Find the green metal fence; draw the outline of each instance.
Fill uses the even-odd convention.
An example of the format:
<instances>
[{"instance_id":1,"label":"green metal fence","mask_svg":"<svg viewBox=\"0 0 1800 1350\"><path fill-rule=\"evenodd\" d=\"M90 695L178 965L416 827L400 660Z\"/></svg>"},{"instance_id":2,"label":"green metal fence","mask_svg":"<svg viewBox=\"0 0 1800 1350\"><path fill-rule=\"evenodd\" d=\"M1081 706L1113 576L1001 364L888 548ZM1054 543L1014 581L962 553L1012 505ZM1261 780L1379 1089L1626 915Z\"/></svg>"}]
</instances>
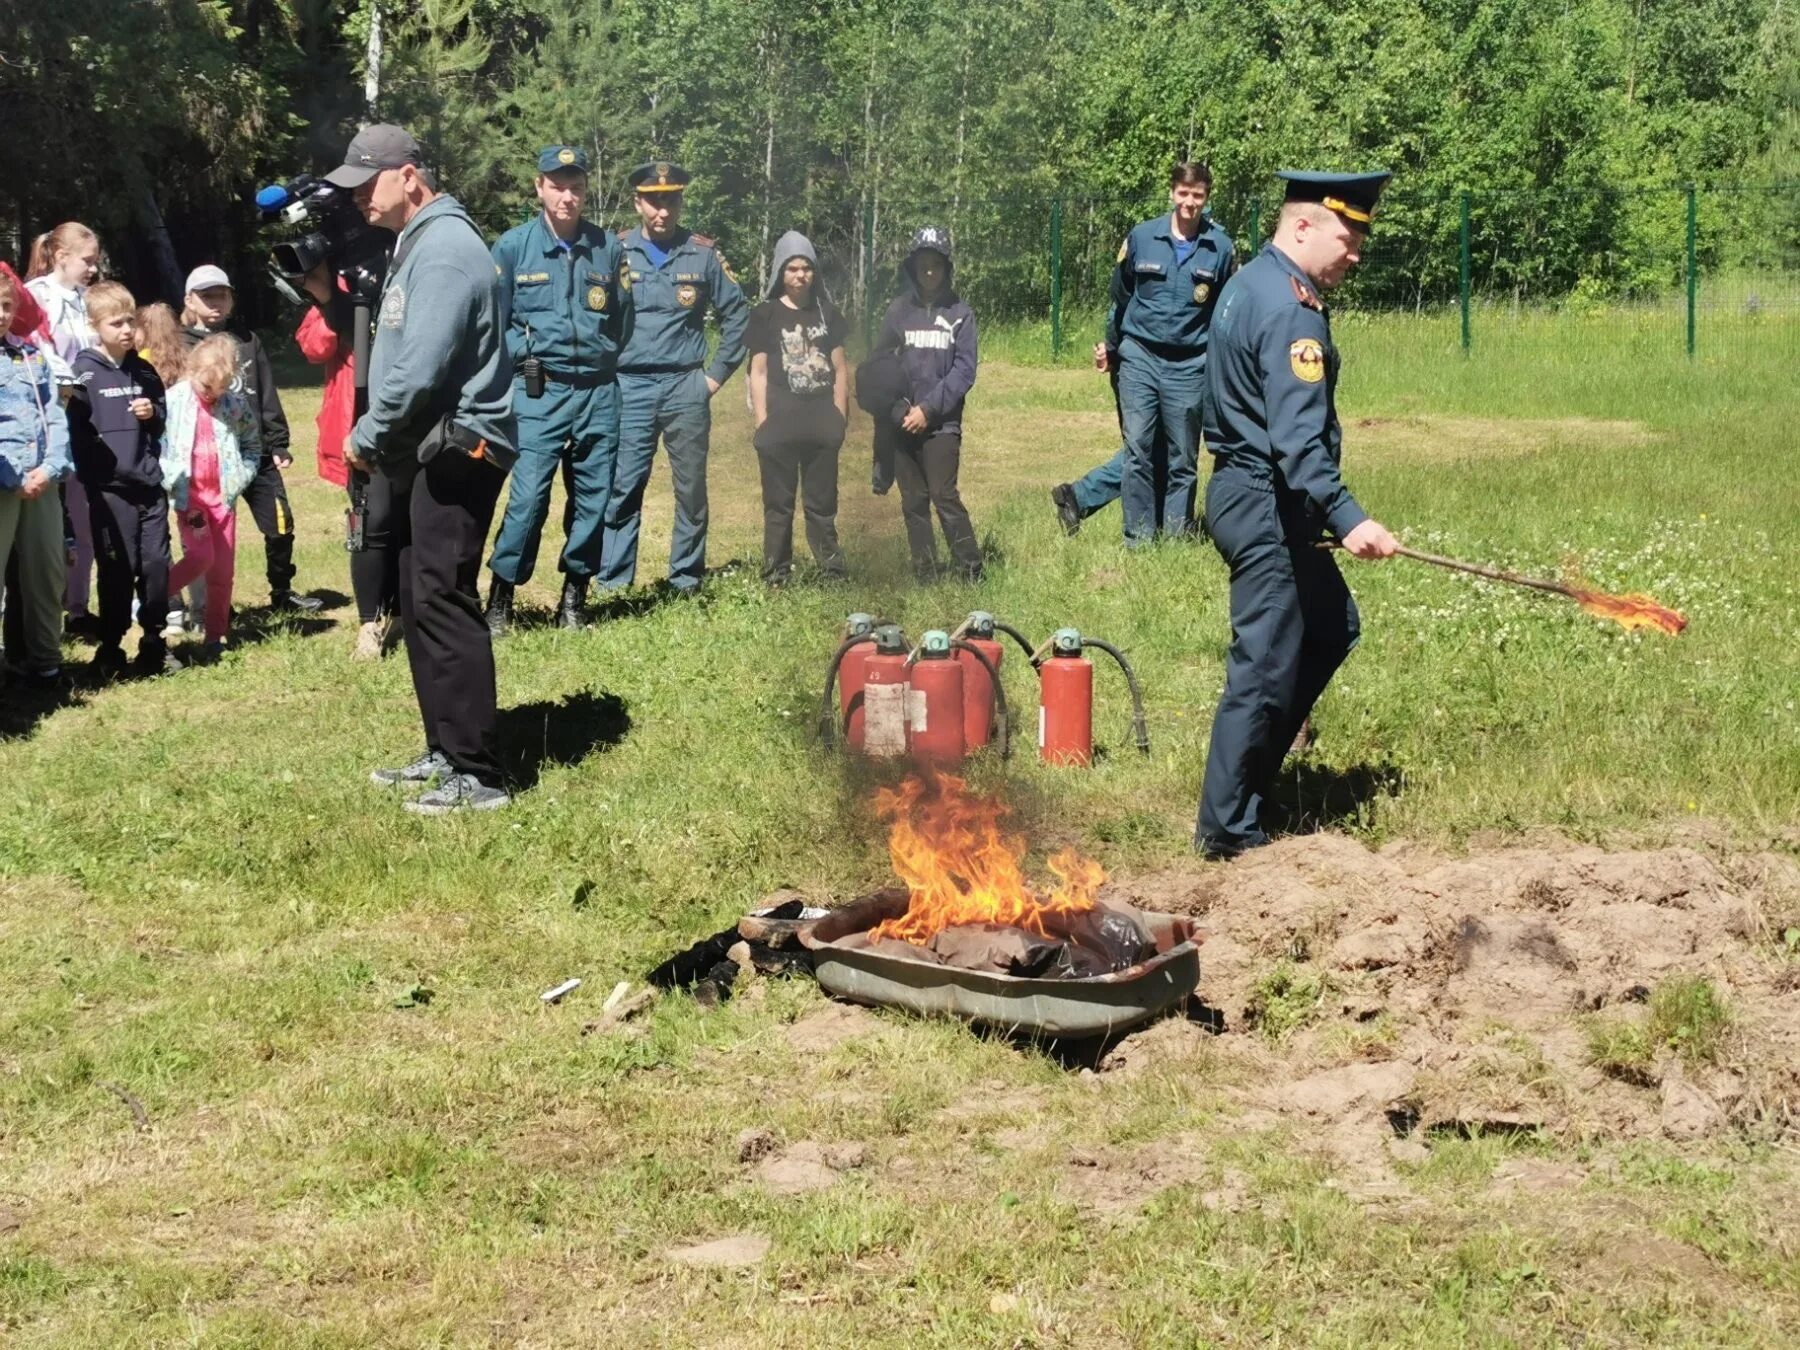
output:
<instances>
[{"instance_id":1,"label":"green metal fence","mask_svg":"<svg viewBox=\"0 0 1800 1350\"><path fill-rule=\"evenodd\" d=\"M1746 343L1800 346L1800 184L1596 189L1580 193L1458 192L1446 199L1421 199L1399 182L1389 194L1362 264L1332 298L1334 314L1410 315L1443 346L1468 354L1543 341L1547 332L1576 325L1617 336L1636 356L1723 357ZM815 223L833 290L862 315L866 341L873 333L914 229L927 222L948 228L954 241L958 286L984 321L1042 330L1042 356L1079 361L1097 337L1119 244L1132 225L1167 208L1162 199L1055 196L1039 198L881 200L864 204L854 225ZM1237 239L1241 261L1259 249L1273 230L1278 200L1216 197L1212 213ZM832 238L849 248L833 257Z\"/></svg>"}]
</instances>

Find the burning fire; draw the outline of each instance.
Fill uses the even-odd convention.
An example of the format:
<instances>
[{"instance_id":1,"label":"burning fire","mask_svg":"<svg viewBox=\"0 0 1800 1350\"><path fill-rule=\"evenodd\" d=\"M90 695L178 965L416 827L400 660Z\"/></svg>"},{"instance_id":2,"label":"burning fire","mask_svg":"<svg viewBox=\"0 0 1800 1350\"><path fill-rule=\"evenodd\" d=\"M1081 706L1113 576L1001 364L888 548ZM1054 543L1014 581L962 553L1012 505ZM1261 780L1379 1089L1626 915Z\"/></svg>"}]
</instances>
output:
<instances>
[{"instance_id":1,"label":"burning fire","mask_svg":"<svg viewBox=\"0 0 1800 1350\"><path fill-rule=\"evenodd\" d=\"M1629 630L1655 628L1671 635L1680 635L1688 622L1682 614L1659 604L1650 596L1640 593L1614 595L1572 587L1570 594L1584 610L1596 616L1613 620Z\"/></svg>"},{"instance_id":2,"label":"burning fire","mask_svg":"<svg viewBox=\"0 0 1800 1350\"><path fill-rule=\"evenodd\" d=\"M1006 809L997 799L970 795L962 778L946 774L928 779L911 775L896 788L878 790L874 801L877 814L890 823L889 847L895 871L911 892L907 914L884 922L870 933L871 939L898 938L921 946L942 929L956 925L989 922L1017 927L1044 937L1050 936L1043 915L1091 910L1106 872L1095 862L1066 847L1049 860L1049 866L1060 882L1043 896L1026 884L1021 865L1026 846L1023 837L1003 835L1000 824Z\"/></svg>"}]
</instances>

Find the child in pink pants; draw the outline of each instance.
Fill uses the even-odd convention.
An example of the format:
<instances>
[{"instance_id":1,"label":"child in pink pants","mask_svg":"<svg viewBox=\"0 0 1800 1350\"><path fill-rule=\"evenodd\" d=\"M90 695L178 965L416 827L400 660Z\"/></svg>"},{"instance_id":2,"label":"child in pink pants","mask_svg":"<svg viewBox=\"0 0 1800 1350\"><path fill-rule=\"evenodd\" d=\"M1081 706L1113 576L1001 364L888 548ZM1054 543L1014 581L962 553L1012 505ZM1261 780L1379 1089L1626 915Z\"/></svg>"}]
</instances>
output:
<instances>
[{"instance_id":1,"label":"child in pink pants","mask_svg":"<svg viewBox=\"0 0 1800 1350\"><path fill-rule=\"evenodd\" d=\"M206 582L203 656L217 657L228 632L235 565L235 506L260 460L257 419L244 396L231 388L237 365L236 340L223 334L200 342L187 356L184 378L168 394L168 423L162 461L164 484L178 518L183 555L169 575L171 597L202 576Z\"/></svg>"}]
</instances>

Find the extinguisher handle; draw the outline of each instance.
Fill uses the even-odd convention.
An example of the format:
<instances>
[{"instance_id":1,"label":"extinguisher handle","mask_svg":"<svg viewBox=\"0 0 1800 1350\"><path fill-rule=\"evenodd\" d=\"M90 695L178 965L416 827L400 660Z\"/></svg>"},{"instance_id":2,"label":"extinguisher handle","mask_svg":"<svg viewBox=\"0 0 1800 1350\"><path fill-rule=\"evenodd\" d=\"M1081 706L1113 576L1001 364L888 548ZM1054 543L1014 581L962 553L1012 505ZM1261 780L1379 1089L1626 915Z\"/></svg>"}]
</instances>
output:
<instances>
[{"instance_id":1,"label":"extinguisher handle","mask_svg":"<svg viewBox=\"0 0 1800 1350\"><path fill-rule=\"evenodd\" d=\"M995 696L996 726L1002 761L1006 760L1010 754L1009 720L1004 691L999 678L997 669L991 660L973 644L959 638L952 640L951 645L954 649L971 654L986 670Z\"/></svg>"},{"instance_id":2,"label":"extinguisher handle","mask_svg":"<svg viewBox=\"0 0 1800 1350\"><path fill-rule=\"evenodd\" d=\"M1084 636L1083 645L1097 648L1109 654L1119 665L1127 680L1133 704L1133 731L1139 752L1145 754L1151 752L1140 685L1134 671L1124 655L1118 648L1107 642Z\"/></svg>"},{"instance_id":3,"label":"extinguisher handle","mask_svg":"<svg viewBox=\"0 0 1800 1350\"><path fill-rule=\"evenodd\" d=\"M841 663L846 654L855 646L864 643L872 643L876 640L871 633L846 639L834 654L829 667L820 709L819 731L822 744L827 748L832 747L836 724L836 712L833 702L833 695Z\"/></svg>"}]
</instances>

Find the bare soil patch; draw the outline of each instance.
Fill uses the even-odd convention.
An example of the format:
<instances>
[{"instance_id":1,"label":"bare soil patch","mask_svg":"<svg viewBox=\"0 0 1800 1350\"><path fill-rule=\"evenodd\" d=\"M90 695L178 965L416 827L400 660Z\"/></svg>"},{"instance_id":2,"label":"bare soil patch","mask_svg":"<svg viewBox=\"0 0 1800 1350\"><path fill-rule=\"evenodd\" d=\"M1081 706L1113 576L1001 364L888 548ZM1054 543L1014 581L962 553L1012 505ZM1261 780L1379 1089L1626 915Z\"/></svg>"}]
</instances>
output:
<instances>
[{"instance_id":1,"label":"bare soil patch","mask_svg":"<svg viewBox=\"0 0 1800 1350\"><path fill-rule=\"evenodd\" d=\"M1774 935L1800 895L1800 865L1777 853L1719 861L1688 847L1611 852L1558 839L1449 857L1402 842L1375 853L1347 836L1322 834L1284 840L1226 866L1198 864L1108 883L1110 898L1203 917L1201 1000L1224 1017L1215 1052L1238 1064L1236 1100L1313 1136L1344 1163L1383 1171L1394 1159L1391 1141L1539 1132L1568 1140L1662 1138L1691 1142L1735 1130L1770 1136L1800 1130L1800 991ZM1590 1035L1597 1019L1642 1026L1650 991L1675 976L1705 976L1722 993L1732 1019L1721 1051L1711 1059L1687 1063L1665 1046L1633 1074L1596 1064ZM1128 1070L1193 1053L1192 1034L1159 1026L1125 1039L1102 1067ZM1534 1190L1546 1179L1520 1173L1511 1184Z\"/></svg>"}]
</instances>

